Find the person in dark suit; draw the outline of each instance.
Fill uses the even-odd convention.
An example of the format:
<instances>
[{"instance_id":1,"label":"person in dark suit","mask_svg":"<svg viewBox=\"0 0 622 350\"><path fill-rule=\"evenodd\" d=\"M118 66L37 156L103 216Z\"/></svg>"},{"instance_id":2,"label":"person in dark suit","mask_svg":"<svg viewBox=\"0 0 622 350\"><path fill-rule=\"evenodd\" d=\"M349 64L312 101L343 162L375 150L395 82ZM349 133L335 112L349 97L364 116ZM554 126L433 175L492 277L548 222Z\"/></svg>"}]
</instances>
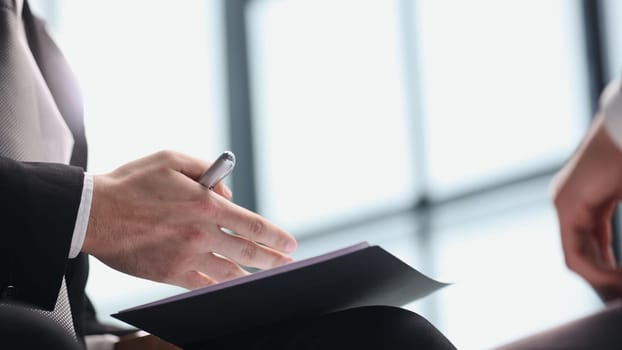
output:
<instances>
[{"instance_id":1,"label":"person in dark suit","mask_svg":"<svg viewBox=\"0 0 622 350\"><path fill-rule=\"evenodd\" d=\"M84 294L88 265L85 252L91 253L114 268L145 278L193 288L246 274L236 263L217 257L214 252L251 266L268 268L292 261L284 252L291 252L296 244L293 237L262 218L226 200L232 194L220 183L213 192L206 190L195 181L208 166L205 162L177 153L165 151L129 164L112 173L92 177L91 208L80 208L85 203L87 152L79 88L63 56L45 30L45 24L31 13L26 2L7 0L1 2L0 75L2 82L0 97L0 213L2 220L2 243L0 247L0 298L23 303L47 310L54 309L62 280L65 276L76 332L84 335L82 311L89 303ZM77 250L82 252L69 259L80 219L85 221L82 243ZM231 228L250 239L243 239L222 233L218 226ZM58 164L69 161L71 165Z\"/></svg>"},{"instance_id":2,"label":"person in dark suit","mask_svg":"<svg viewBox=\"0 0 622 350\"><path fill-rule=\"evenodd\" d=\"M127 164L110 173L94 176L83 173L88 161L79 88L63 56L49 36L42 21L33 15L24 0L0 0L0 201L0 302L36 310L48 310L49 314L34 314L57 321L80 341L85 334L96 332L95 312L84 291L88 273L88 253L116 269L136 276L190 288L195 288L248 274L240 265L266 269L292 261L289 255L297 246L292 236L260 216L230 202L231 192L221 183L211 192L195 181L210 164L179 153L163 151ZM334 324L341 324L346 337L357 337L370 345L359 333L366 329L384 344L391 344L370 329L381 329L392 333L397 325L410 325L419 332L392 339L452 349L451 344L425 320L405 310L378 307L302 321L292 329L290 324L257 331L246 331L246 337L215 340L214 347L237 344L243 347L287 346L302 340L310 346L321 346L321 342L308 342L309 336L335 343ZM7 340L23 324L36 324L30 311L18 312L16 307L0 308L0 338ZM238 236L222 233L221 227L237 232ZM45 320L33 332L48 326ZM69 307L63 307L63 298L68 299ZM63 309L71 315L59 315Z\"/></svg>"}]
</instances>

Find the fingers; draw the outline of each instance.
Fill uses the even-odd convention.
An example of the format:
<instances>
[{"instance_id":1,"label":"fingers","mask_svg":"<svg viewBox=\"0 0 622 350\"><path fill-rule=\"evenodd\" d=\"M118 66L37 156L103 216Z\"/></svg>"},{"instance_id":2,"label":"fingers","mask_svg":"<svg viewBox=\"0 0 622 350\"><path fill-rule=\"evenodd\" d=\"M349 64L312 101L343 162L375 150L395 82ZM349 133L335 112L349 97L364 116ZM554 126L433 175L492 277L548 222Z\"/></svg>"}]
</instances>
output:
<instances>
[{"instance_id":1,"label":"fingers","mask_svg":"<svg viewBox=\"0 0 622 350\"><path fill-rule=\"evenodd\" d=\"M204 174L211 164L207 162L182 154L176 154L178 168L176 170L196 181ZM212 190L225 198L229 200L232 198L232 193L230 189L221 181L214 186Z\"/></svg>"},{"instance_id":2,"label":"fingers","mask_svg":"<svg viewBox=\"0 0 622 350\"><path fill-rule=\"evenodd\" d=\"M601 299L605 302L614 301L612 300L620 299L622 295L622 272L616 271L606 275L602 283L592 283L593 287Z\"/></svg>"},{"instance_id":3,"label":"fingers","mask_svg":"<svg viewBox=\"0 0 622 350\"><path fill-rule=\"evenodd\" d=\"M151 157L158 163L183 174L195 180L199 178L208 167L209 167L210 163L204 161L181 153L167 150L162 150L144 159L149 162Z\"/></svg>"},{"instance_id":4,"label":"fingers","mask_svg":"<svg viewBox=\"0 0 622 350\"><path fill-rule=\"evenodd\" d=\"M603 301L610 301L614 299L618 299L622 297L622 270L618 268L613 253L612 248L610 244L603 244L603 241L610 241L610 236L602 238L611 232L596 232L596 230L610 230L609 224L605 229L603 225L599 225L592 231L588 231L574 230L566 228L562 229L562 242L567 266L586 280L595 290Z\"/></svg>"},{"instance_id":5,"label":"fingers","mask_svg":"<svg viewBox=\"0 0 622 350\"><path fill-rule=\"evenodd\" d=\"M278 251L252 241L243 237L233 235L223 232L218 228L213 228L219 231L209 240L213 243L204 249L209 249L232 260L241 265L246 266L263 269L267 269L283 265L292 261L292 258Z\"/></svg>"},{"instance_id":6,"label":"fingers","mask_svg":"<svg viewBox=\"0 0 622 350\"><path fill-rule=\"evenodd\" d=\"M195 289L218 283L218 282L205 274L201 272L192 270L193 271L188 271L179 275L177 279L170 282L181 287L188 289Z\"/></svg>"},{"instance_id":7,"label":"fingers","mask_svg":"<svg viewBox=\"0 0 622 350\"><path fill-rule=\"evenodd\" d=\"M262 217L246 209L225 200L217 196L213 196L210 200L214 200L216 208L212 214L218 225L231 230L249 240L260 243L276 250L287 253L293 252L296 248L297 244L295 238L286 232Z\"/></svg>"},{"instance_id":8,"label":"fingers","mask_svg":"<svg viewBox=\"0 0 622 350\"><path fill-rule=\"evenodd\" d=\"M595 237L597 238L604 265L611 268L615 268L617 264L613 251L612 244L612 240L613 240L611 224L614 212L617 206L617 201L612 200L608 203L606 203L595 213L596 220Z\"/></svg>"},{"instance_id":9,"label":"fingers","mask_svg":"<svg viewBox=\"0 0 622 350\"><path fill-rule=\"evenodd\" d=\"M585 279L594 289L602 300L606 302L622 297L622 270L615 267L603 265L602 258L602 251L595 240L588 240L582 247L570 252L564 247L566 258L566 262L569 268ZM593 237L588 234L584 236L590 238Z\"/></svg>"},{"instance_id":10,"label":"fingers","mask_svg":"<svg viewBox=\"0 0 622 350\"><path fill-rule=\"evenodd\" d=\"M211 164L200 159L188 156L184 154L171 151L161 151L153 155L169 167L196 181L208 169ZM220 182L214 186L213 191L228 199L232 199L232 191L222 182Z\"/></svg>"},{"instance_id":11,"label":"fingers","mask_svg":"<svg viewBox=\"0 0 622 350\"><path fill-rule=\"evenodd\" d=\"M599 245L594 236L588 233L564 231L564 238L563 247L567 266L572 270L580 275L591 283L596 283L602 279L607 268L603 264L602 256Z\"/></svg>"},{"instance_id":12,"label":"fingers","mask_svg":"<svg viewBox=\"0 0 622 350\"><path fill-rule=\"evenodd\" d=\"M622 298L622 270L615 267L602 267L595 263L589 259L583 259L579 258L575 266L574 270L582 276L595 290L604 302Z\"/></svg>"},{"instance_id":13,"label":"fingers","mask_svg":"<svg viewBox=\"0 0 622 350\"><path fill-rule=\"evenodd\" d=\"M611 245L611 228L610 223L617 201L613 199L603 199L599 201L580 201L574 192L562 191L556 198L556 207L561 231L562 245L567 266L586 280L598 293L603 298L622 297L622 273L617 267Z\"/></svg>"},{"instance_id":14,"label":"fingers","mask_svg":"<svg viewBox=\"0 0 622 350\"><path fill-rule=\"evenodd\" d=\"M249 273L244 270L237 264L225 258L215 255L214 253L208 252L196 256L196 259L191 266L193 270L201 272L206 275L207 275L212 279L221 282L248 275Z\"/></svg>"},{"instance_id":15,"label":"fingers","mask_svg":"<svg viewBox=\"0 0 622 350\"><path fill-rule=\"evenodd\" d=\"M592 220L593 216L585 212L574 212L573 216L564 216L560 215L560 225L562 245L567 266L574 271L589 281L595 278L600 274L601 270L613 267L607 266L602 244L600 244L598 235L606 235L606 233L596 234L596 229L606 230L607 228L603 227Z\"/></svg>"},{"instance_id":16,"label":"fingers","mask_svg":"<svg viewBox=\"0 0 622 350\"><path fill-rule=\"evenodd\" d=\"M217 283L248 275L249 273L245 271L237 264L227 259L208 252L209 253L198 254L188 265L185 272L180 273L170 282L188 289L194 289L203 287Z\"/></svg>"}]
</instances>

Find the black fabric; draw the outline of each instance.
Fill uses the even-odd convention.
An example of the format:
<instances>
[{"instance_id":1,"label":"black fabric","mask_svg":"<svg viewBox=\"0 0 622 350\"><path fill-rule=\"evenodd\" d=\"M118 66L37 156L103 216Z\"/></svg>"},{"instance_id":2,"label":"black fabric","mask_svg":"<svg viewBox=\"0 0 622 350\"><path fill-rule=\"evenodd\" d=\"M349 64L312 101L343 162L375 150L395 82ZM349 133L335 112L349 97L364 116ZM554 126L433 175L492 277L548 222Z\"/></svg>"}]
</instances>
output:
<instances>
[{"instance_id":1,"label":"black fabric","mask_svg":"<svg viewBox=\"0 0 622 350\"><path fill-rule=\"evenodd\" d=\"M65 277L66 277L67 288L72 315L74 322L74 327L77 335L80 338L87 333L86 328L87 319L90 318L87 311L87 307L90 303L85 293L85 289L89 272L88 257L86 254L80 253L75 259L71 259L68 264ZM95 318L94 312L92 318Z\"/></svg>"},{"instance_id":2,"label":"black fabric","mask_svg":"<svg viewBox=\"0 0 622 350\"><path fill-rule=\"evenodd\" d=\"M47 32L45 22L32 14L27 1L24 2L23 16L29 47L60 112L73 135L74 143L70 164L85 169L87 168L88 152L83 119L83 102L80 87L64 56ZM87 333L86 324L97 324L95 313L87 311L92 305L84 292L89 273L88 256L81 253L74 259L69 260L66 275L70 303L77 335L83 335Z\"/></svg>"},{"instance_id":3,"label":"black fabric","mask_svg":"<svg viewBox=\"0 0 622 350\"><path fill-rule=\"evenodd\" d=\"M608 305L603 309L597 312L561 325L532 335L497 348L497 350L513 350L532 349L542 350L559 349L590 350L594 349L603 350L617 350L622 348L622 334L621 330L622 320L622 301L619 300Z\"/></svg>"},{"instance_id":4,"label":"black fabric","mask_svg":"<svg viewBox=\"0 0 622 350\"><path fill-rule=\"evenodd\" d=\"M206 344L200 344L186 349L193 350L271 349L273 350L286 349L308 350L353 349L408 349L451 350L455 348L448 339L426 320L417 314L404 309L386 306L371 306L352 309L312 318L284 322L239 333L229 336L211 340Z\"/></svg>"},{"instance_id":5,"label":"black fabric","mask_svg":"<svg viewBox=\"0 0 622 350\"><path fill-rule=\"evenodd\" d=\"M48 311L54 306L61 278L65 274L74 323L78 336L84 333L85 314L84 310L88 302L84 292L88 273L88 257L82 254L68 261L67 257L81 195L87 150L82 117L82 101L77 83L64 58L45 30L45 23L31 14L27 1L25 2L22 16L30 49L60 112L72 133L75 142L70 163L81 168L52 164L31 164L19 163L7 158L0 158L0 269L0 298L19 301ZM2 64L9 67L5 72L19 72L10 66L24 63L11 58L11 49L15 38L14 27L15 11L12 0L1 0L0 7L0 36ZM9 80L2 79L3 99L14 97L12 82L19 84L20 78L11 76ZM8 108L7 113L17 112ZM4 135L11 138L16 135Z\"/></svg>"},{"instance_id":6,"label":"black fabric","mask_svg":"<svg viewBox=\"0 0 622 350\"><path fill-rule=\"evenodd\" d=\"M38 349L61 350L77 350L81 348L66 331L54 321L32 310L26 308L9 305L0 305L0 349Z\"/></svg>"},{"instance_id":7,"label":"black fabric","mask_svg":"<svg viewBox=\"0 0 622 350\"><path fill-rule=\"evenodd\" d=\"M15 291L8 296L13 300L33 305L46 310L53 310L68 259L69 249L83 185L83 171L79 168L55 164L27 164L0 157L0 213L2 221L0 243L0 290L5 290L11 286Z\"/></svg>"},{"instance_id":8,"label":"black fabric","mask_svg":"<svg viewBox=\"0 0 622 350\"><path fill-rule=\"evenodd\" d=\"M86 303L86 307L84 309L84 335L107 334L111 334L116 335L120 337L134 333L139 330L135 328L124 327L120 327L115 325L104 323L99 321L96 316L96 312L91 302L88 298L85 298Z\"/></svg>"}]
</instances>

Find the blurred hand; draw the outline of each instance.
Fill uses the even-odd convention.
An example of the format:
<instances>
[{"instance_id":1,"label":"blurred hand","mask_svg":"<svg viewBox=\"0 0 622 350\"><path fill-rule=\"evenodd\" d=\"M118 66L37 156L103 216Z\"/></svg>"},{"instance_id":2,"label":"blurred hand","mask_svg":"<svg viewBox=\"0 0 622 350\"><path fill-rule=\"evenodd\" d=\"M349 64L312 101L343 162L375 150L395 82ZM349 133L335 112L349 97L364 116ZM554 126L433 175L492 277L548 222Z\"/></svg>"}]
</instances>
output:
<instances>
[{"instance_id":1,"label":"blurred hand","mask_svg":"<svg viewBox=\"0 0 622 350\"><path fill-rule=\"evenodd\" d=\"M92 255L113 268L135 276L177 285L191 289L238 277L247 274L239 265L265 269L288 263L293 259L286 254L292 252L297 245L294 238L265 219L229 201L232 193L221 183L212 192L195 181L208 168L209 164L182 154L164 151L127 164L108 174L95 176L92 206L83 251ZM223 232L221 228L227 228L237 234L233 235Z\"/></svg>"},{"instance_id":2,"label":"blurred hand","mask_svg":"<svg viewBox=\"0 0 622 350\"><path fill-rule=\"evenodd\" d=\"M617 266L612 249L611 219L617 203L622 196L622 152L609 136L603 122L603 117L598 115L588 134L577 151L556 176L552 185L552 193L559 220L562 244L567 266L588 281L603 300L607 301L622 297L622 270Z\"/></svg>"}]
</instances>

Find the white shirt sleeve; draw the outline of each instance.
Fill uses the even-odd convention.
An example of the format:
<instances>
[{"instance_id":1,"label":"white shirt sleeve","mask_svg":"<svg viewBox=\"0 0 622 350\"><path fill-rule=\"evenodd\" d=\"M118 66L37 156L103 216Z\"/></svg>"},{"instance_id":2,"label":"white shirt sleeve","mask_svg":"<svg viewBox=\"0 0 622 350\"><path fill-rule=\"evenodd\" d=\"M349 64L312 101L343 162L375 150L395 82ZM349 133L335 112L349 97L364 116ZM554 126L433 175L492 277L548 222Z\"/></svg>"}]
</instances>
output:
<instances>
[{"instance_id":1,"label":"white shirt sleeve","mask_svg":"<svg viewBox=\"0 0 622 350\"><path fill-rule=\"evenodd\" d=\"M78 211L70 248L69 257L71 259L75 258L81 251L84 241L89 220L93 191L93 176L89 174L85 173L84 178L84 182L80 205Z\"/></svg>"},{"instance_id":2,"label":"white shirt sleeve","mask_svg":"<svg viewBox=\"0 0 622 350\"><path fill-rule=\"evenodd\" d=\"M599 105L600 110L604 117L604 124L610 136L620 149L622 149L622 85L620 80L615 80L609 83L600 96Z\"/></svg>"}]
</instances>

